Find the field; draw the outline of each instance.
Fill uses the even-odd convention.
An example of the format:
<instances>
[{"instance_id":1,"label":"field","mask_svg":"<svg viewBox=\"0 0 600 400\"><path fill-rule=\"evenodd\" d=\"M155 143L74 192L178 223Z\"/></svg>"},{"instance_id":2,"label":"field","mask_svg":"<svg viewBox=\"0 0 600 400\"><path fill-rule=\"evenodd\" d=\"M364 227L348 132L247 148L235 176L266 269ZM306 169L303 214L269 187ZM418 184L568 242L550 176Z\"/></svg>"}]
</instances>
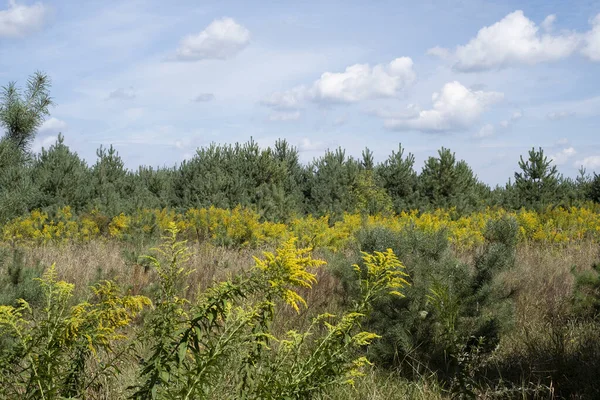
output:
<instances>
[{"instance_id":1,"label":"field","mask_svg":"<svg viewBox=\"0 0 600 400\"><path fill-rule=\"evenodd\" d=\"M541 212L492 209L458 217L453 210L368 216L350 213L334 223L327 218L300 217L285 223L265 222L248 209L148 210L108 218L97 212L74 217L67 206L50 215L36 211L8 222L2 227L1 311L4 350L1 389L6 398L70 393L92 399L145 398L240 398L242 392L249 398L397 398L426 399L464 397L491 398L596 398L599 394L595 381L600 361L600 325L596 317L600 304L599 246L600 218L594 204L578 208L554 208ZM151 249L162 244L163 254Z\"/></svg>"}]
</instances>

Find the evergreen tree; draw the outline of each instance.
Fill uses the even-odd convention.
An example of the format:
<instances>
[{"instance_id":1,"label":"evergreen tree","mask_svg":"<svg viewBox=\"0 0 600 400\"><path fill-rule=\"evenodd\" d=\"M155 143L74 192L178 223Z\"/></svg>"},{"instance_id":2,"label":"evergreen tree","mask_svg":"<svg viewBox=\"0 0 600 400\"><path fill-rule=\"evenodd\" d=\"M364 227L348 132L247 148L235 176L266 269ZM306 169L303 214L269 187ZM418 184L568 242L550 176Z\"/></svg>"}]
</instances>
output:
<instances>
[{"instance_id":1,"label":"evergreen tree","mask_svg":"<svg viewBox=\"0 0 600 400\"><path fill-rule=\"evenodd\" d=\"M378 165L375 169L377 177L383 187L391 197L395 211L400 212L416 206L417 188L417 174L413 169L415 160L414 156L411 152L404 158L404 149L400 143L397 152L393 151L386 161Z\"/></svg>"},{"instance_id":2,"label":"evergreen tree","mask_svg":"<svg viewBox=\"0 0 600 400\"><path fill-rule=\"evenodd\" d=\"M456 161L455 154L448 149L442 147L438 152L438 157L429 157L419 177L419 181L420 193L431 206L435 208L443 208L456 207L459 212L464 212L472 210L478 204L478 198L477 193L485 190L478 182L472 170L464 160Z\"/></svg>"},{"instance_id":3,"label":"evergreen tree","mask_svg":"<svg viewBox=\"0 0 600 400\"><path fill-rule=\"evenodd\" d=\"M600 175L594 173L594 176L589 185L589 190L587 196L588 199L594 202L599 203L600 203Z\"/></svg>"},{"instance_id":4,"label":"evergreen tree","mask_svg":"<svg viewBox=\"0 0 600 400\"><path fill-rule=\"evenodd\" d=\"M365 148L362 153L361 167L366 170L373 170L374 168L374 158L373 153L369 148Z\"/></svg>"},{"instance_id":5,"label":"evergreen tree","mask_svg":"<svg viewBox=\"0 0 600 400\"><path fill-rule=\"evenodd\" d=\"M27 150L33 141L37 130L43 123L45 117L49 115L49 107L53 104L49 94L50 84L50 80L48 76L40 72L37 72L28 79L27 87L24 93L17 87L15 82L10 82L7 86L3 87L0 96L0 126L6 130L5 138L13 142L17 148L23 151Z\"/></svg>"},{"instance_id":6,"label":"evergreen tree","mask_svg":"<svg viewBox=\"0 0 600 400\"><path fill-rule=\"evenodd\" d=\"M310 190L308 202L308 212L319 215L327 214L332 216L332 221L342 216L344 212L348 212L355 211L357 207L357 199L354 189L360 169L358 161L351 157L347 158L343 149L339 148L333 152L328 150L323 156L313 161L309 167L311 177L309 182Z\"/></svg>"},{"instance_id":7,"label":"evergreen tree","mask_svg":"<svg viewBox=\"0 0 600 400\"><path fill-rule=\"evenodd\" d=\"M92 168L92 182L94 190L94 205L110 216L116 215L122 212L131 212L136 208L130 204L126 195L128 182L128 173L124 166L123 161L112 145L107 149L101 146L97 151L97 162Z\"/></svg>"},{"instance_id":8,"label":"evergreen tree","mask_svg":"<svg viewBox=\"0 0 600 400\"><path fill-rule=\"evenodd\" d=\"M0 224L8 220L28 212L36 201L38 194L37 189L33 183L31 177L31 159L27 153L23 153L12 140L4 139L0 139Z\"/></svg>"},{"instance_id":9,"label":"evergreen tree","mask_svg":"<svg viewBox=\"0 0 600 400\"><path fill-rule=\"evenodd\" d=\"M80 159L78 155L70 150L64 143L64 138L60 133L57 140L48 150L43 148L40 155L36 158L33 169L33 180L40 193L40 197L36 207L55 207L70 206L79 211L83 210L90 202L93 192L93 188L90 184L91 173L84 160Z\"/></svg>"},{"instance_id":10,"label":"evergreen tree","mask_svg":"<svg viewBox=\"0 0 600 400\"><path fill-rule=\"evenodd\" d=\"M542 208L546 205L551 204L557 199L557 190L559 187L559 176L556 166L552 165L552 161L545 156L541 146L537 151L533 147L529 152L529 159L524 161L523 156L520 157L519 166L522 172L515 172L515 184L520 200L522 206L537 208Z\"/></svg>"}]
</instances>

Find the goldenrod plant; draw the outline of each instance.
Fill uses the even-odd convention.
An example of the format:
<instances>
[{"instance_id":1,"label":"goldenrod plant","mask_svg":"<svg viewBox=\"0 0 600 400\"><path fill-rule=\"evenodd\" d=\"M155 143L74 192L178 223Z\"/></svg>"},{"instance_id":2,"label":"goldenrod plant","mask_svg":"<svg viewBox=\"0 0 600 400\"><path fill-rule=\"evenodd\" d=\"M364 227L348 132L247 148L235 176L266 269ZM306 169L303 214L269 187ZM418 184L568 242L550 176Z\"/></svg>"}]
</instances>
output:
<instances>
[{"instance_id":1,"label":"goldenrod plant","mask_svg":"<svg viewBox=\"0 0 600 400\"><path fill-rule=\"evenodd\" d=\"M377 338L375 334L359 331L360 322L372 300L384 291L400 295L399 291L407 283L403 278L402 265L391 251L370 256L366 255L367 274L364 279L364 297L354 311L342 315L336 323L329 323L335 316L325 315L318 316L306 332L289 331L284 339L278 339L270 329L274 316L274 309L282 302L298 312L307 305L305 299L298 293L298 289L310 289L316 281L315 269L324 263L312 258L309 248L297 248L294 237L282 244L275 253L265 252L262 258L255 257L255 265L247 272L212 286L193 303L180 302L173 282L185 275L185 270L178 265L185 253L185 244L176 240L177 228L171 224L169 237L160 252L169 266L164 266L156 257L151 260L157 271L161 289L159 302L149 321L151 354L143 361L140 385L136 386L132 397L138 399L190 399L209 398L217 386L228 385L228 392L220 398L253 399L310 398L336 383L353 383L353 378L368 361L355 352ZM324 337L318 334L323 323L326 329ZM218 382L228 375L227 384ZM169 298L169 306L160 306Z\"/></svg>"},{"instance_id":2,"label":"goldenrod plant","mask_svg":"<svg viewBox=\"0 0 600 400\"><path fill-rule=\"evenodd\" d=\"M122 349L118 343L127 339L126 330L144 307L151 305L147 297L122 295L117 285L110 281L104 281L91 288L92 294L89 300L75 305L70 304L73 294L74 285L58 279L57 271L53 264L38 281L43 293L43 305L41 310L33 309L25 300L20 300L17 306L0 306L0 332L3 344L0 350L0 394L6 399L41 399L82 398L104 377L119 373L118 364L130 349L126 344ZM92 371L91 364L96 364Z\"/></svg>"}]
</instances>

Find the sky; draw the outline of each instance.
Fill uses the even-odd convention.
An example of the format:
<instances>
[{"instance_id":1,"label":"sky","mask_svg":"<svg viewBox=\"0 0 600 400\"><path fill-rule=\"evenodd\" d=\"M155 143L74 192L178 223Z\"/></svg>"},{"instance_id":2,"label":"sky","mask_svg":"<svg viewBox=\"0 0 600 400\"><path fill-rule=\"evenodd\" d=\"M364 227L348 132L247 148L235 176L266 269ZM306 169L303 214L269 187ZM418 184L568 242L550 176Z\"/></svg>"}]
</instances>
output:
<instances>
[{"instance_id":1,"label":"sky","mask_svg":"<svg viewBox=\"0 0 600 400\"><path fill-rule=\"evenodd\" d=\"M481 180L489 184L504 184L517 171L519 158L532 148L541 146L565 176L577 176L579 167L600 172L600 1L583 0L486 1L482 0L424 1L227 1L49 0L0 0L0 85L13 81L23 86L30 74L40 69L51 77L54 103L50 116L39 130L33 150L49 147L62 132L68 145L91 165L96 161L96 148L113 144L130 169L139 165L172 166L192 157L197 147L217 143L247 142L251 137L262 146L272 145L280 137L298 147L302 162L309 162L329 149L343 147L348 155L358 157L366 146L374 152L376 161L382 161L400 145L415 155L417 170L442 147L450 148L458 158L466 160Z\"/></svg>"}]
</instances>

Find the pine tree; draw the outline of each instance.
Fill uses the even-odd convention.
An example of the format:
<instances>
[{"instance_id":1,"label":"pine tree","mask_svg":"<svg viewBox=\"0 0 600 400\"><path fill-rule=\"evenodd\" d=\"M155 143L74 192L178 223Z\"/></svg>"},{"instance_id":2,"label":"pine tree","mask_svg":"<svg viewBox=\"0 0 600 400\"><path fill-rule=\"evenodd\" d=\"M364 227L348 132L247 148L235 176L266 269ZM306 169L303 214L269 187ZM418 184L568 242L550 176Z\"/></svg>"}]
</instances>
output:
<instances>
[{"instance_id":1,"label":"pine tree","mask_svg":"<svg viewBox=\"0 0 600 400\"><path fill-rule=\"evenodd\" d=\"M0 224L29 211L38 198L38 191L31 179L31 158L27 153L23 153L12 140L4 139L0 139Z\"/></svg>"},{"instance_id":2,"label":"pine tree","mask_svg":"<svg viewBox=\"0 0 600 400\"><path fill-rule=\"evenodd\" d=\"M48 150L43 148L35 161L33 169L33 180L40 192L40 198L36 207L55 207L70 206L79 211L83 210L91 200L93 188L90 184L91 175L87 164L82 160L64 144L64 138L60 133L57 140Z\"/></svg>"},{"instance_id":3,"label":"pine tree","mask_svg":"<svg viewBox=\"0 0 600 400\"><path fill-rule=\"evenodd\" d=\"M97 162L92 168L92 179L94 190L94 205L109 215L115 215L121 212L131 212L134 208L127 201L126 194L128 181L127 177L128 173L124 166L123 161L112 145L107 149L101 146L97 151Z\"/></svg>"},{"instance_id":4,"label":"pine tree","mask_svg":"<svg viewBox=\"0 0 600 400\"><path fill-rule=\"evenodd\" d=\"M356 195L353 189L355 187L360 168L359 162L351 157L346 157L344 149L338 148L333 152L328 150L323 156L315 160L309 167L311 177L309 181L310 191L308 200L309 204L308 211L313 214L322 215L328 214L332 217L332 221L342 216L344 212L351 212L356 210L357 204L357 200Z\"/></svg>"},{"instance_id":5,"label":"pine tree","mask_svg":"<svg viewBox=\"0 0 600 400\"><path fill-rule=\"evenodd\" d=\"M7 86L3 87L0 96L0 127L3 127L6 131L5 137L13 142L17 148L23 151L28 150L35 137L37 129L41 126L44 121L45 117L49 115L49 107L53 104L49 94L51 82L48 76L38 71L28 79L27 87L24 93L16 86L16 82L10 82Z\"/></svg>"},{"instance_id":6,"label":"pine tree","mask_svg":"<svg viewBox=\"0 0 600 400\"><path fill-rule=\"evenodd\" d=\"M478 182L472 170L464 160L456 161L455 153L453 153L448 149L442 147L438 152L438 157L429 157L419 177L419 181L420 193L433 208L443 208L456 207L459 212L464 212L472 209L477 205L478 197L478 193L484 189Z\"/></svg>"},{"instance_id":7,"label":"pine tree","mask_svg":"<svg viewBox=\"0 0 600 400\"><path fill-rule=\"evenodd\" d=\"M404 149L400 143L397 152L393 151L386 161L378 165L375 169L376 175L382 186L392 198L393 206L395 211L399 212L415 207L416 203L417 189L417 174L414 170L415 157L411 152L404 158Z\"/></svg>"},{"instance_id":8,"label":"pine tree","mask_svg":"<svg viewBox=\"0 0 600 400\"><path fill-rule=\"evenodd\" d=\"M522 206L537 208L543 208L545 205L553 203L557 198L557 190L559 186L559 175L556 166L545 156L541 146L537 151L533 147L529 152L529 159L524 161L523 156L520 157L519 166L522 172L515 172L515 184L520 200Z\"/></svg>"}]
</instances>

